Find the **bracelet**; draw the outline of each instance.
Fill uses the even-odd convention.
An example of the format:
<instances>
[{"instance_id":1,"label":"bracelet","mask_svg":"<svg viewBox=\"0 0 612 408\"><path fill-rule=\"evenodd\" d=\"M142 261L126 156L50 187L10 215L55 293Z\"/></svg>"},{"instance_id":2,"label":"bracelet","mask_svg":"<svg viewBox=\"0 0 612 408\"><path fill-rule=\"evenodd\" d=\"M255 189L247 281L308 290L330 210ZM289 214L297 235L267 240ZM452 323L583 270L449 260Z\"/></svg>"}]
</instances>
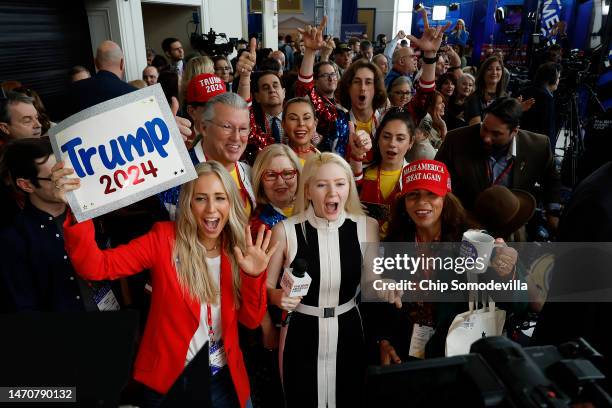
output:
<instances>
[{"instance_id":1,"label":"bracelet","mask_svg":"<svg viewBox=\"0 0 612 408\"><path fill-rule=\"evenodd\" d=\"M427 57L423 56L422 58L424 63L427 64L433 64L437 62L438 57Z\"/></svg>"}]
</instances>

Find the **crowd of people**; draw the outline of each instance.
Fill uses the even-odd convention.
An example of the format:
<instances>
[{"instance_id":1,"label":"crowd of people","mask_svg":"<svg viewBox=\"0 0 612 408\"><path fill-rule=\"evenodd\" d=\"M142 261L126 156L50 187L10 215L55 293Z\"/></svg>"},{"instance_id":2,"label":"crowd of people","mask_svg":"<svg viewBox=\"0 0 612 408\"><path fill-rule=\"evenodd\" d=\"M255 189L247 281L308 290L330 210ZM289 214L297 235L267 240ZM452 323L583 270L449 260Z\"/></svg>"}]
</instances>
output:
<instances>
[{"instance_id":1,"label":"crowd of people","mask_svg":"<svg viewBox=\"0 0 612 408\"><path fill-rule=\"evenodd\" d=\"M454 316L468 309L468 303L403 302L398 291L384 291L380 305L360 303L360 285L367 268L361 243L396 242L424 243L459 242L467 229L485 229L495 236L498 247L487 274L495 281L528 280L518 252L505 243L535 240L526 226L539 206L553 235L558 231L561 212L560 181L554 155L557 134L553 98L562 71L556 62L544 62L537 70L531 87L510 95L503 54L495 53L477 65L465 52L469 36L462 19L450 31L447 46L442 42L451 25L431 27L423 14L424 30L419 37L400 32L389 42L381 35L375 43L353 38L346 44L323 34L326 22L299 30L299 38L282 37L278 50L263 49L255 38L240 42L237 57L197 55L187 59L180 40L168 37L161 46L165 57L149 49L141 80L124 83L125 60L119 45L107 40L98 46L95 75L80 65L71 69L66 108L69 115L142 87L161 84L198 175L195 180L93 220L77 223L67 204L66 193L81 187L68 163L56 162L46 133L53 125L37 93L12 80L3 83L0 103L1 195L2 203L0 241L4 251L0 272L0 312L39 311L109 311L132 307L141 311L146 323L134 364L134 379L143 385L142 407L156 407L188 388L190 397L214 407L307 407L362 406L367 364L395 364L417 358L412 350L416 327L432 328L419 359L444 356L444 342ZM289 297L280 285L281 275L300 260L306 260L312 283L306 297ZM526 296L502 307L519 318L536 309ZM555 339L551 327L542 338Z\"/></svg>"}]
</instances>

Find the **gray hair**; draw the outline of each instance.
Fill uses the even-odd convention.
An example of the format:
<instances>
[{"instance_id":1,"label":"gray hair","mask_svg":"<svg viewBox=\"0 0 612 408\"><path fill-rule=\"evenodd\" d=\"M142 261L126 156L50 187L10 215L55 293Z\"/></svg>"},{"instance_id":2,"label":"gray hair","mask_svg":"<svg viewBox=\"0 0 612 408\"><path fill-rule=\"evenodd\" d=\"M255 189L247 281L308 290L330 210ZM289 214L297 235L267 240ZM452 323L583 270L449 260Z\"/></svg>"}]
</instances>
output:
<instances>
[{"instance_id":1,"label":"gray hair","mask_svg":"<svg viewBox=\"0 0 612 408\"><path fill-rule=\"evenodd\" d=\"M11 122L10 110L8 109L9 105L13 105L19 103L24 103L33 105L34 99L24 94L12 91L5 91L5 98L7 99L0 100L0 122L9 123Z\"/></svg>"},{"instance_id":2,"label":"gray hair","mask_svg":"<svg viewBox=\"0 0 612 408\"><path fill-rule=\"evenodd\" d=\"M413 85L411 81L408 77L404 76L399 76L393 81L389 89L393 89L394 87L399 86L406 84L408 84L409 85L411 90L413 89Z\"/></svg>"},{"instance_id":3,"label":"gray hair","mask_svg":"<svg viewBox=\"0 0 612 408\"><path fill-rule=\"evenodd\" d=\"M215 105L220 104L225 105L237 110L248 110L248 106L242 97L235 93L226 92L215 96L208 101L205 106L201 117L203 121L209 121L213 119L216 115L215 109Z\"/></svg>"},{"instance_id":4,"label":"gray hair","mask_svg":"<svg viewBox=\"0 0 612 408\"><path fill-rule=\"evenodd\" d=\"M468 73L463 73L457 80L457 85L460 85L463 84L466 80L470 79L475 85L475 80L474 76Z\"/></svg>"}]
</instances>

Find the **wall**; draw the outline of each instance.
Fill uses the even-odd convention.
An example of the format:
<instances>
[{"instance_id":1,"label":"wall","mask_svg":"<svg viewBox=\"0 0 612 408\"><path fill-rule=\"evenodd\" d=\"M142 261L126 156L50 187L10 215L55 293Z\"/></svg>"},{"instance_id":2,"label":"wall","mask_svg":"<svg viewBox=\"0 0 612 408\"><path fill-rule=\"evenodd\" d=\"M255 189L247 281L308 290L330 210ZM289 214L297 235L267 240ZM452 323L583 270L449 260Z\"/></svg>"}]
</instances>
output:
<instances>
[{"instance_id":1,"label":"wall","mask_svg":"<svg viewBox=\"0 0 612 408\"><path fill-rule=\"evenodd\" d=\"M187 55L194 51L190 44L189 36L194 30L196 26L192 23L187 23L193 19L192 14L195 11L199 11L197 7L185 6L152 4L142 3L142 13L146 46L154 49L156 53L164 55L161 44L164 39L168 37L177 37L181 42Z\"/></svg>"},{"instance_id":2,"label":"wall","mask_svg":"<svg viewBox=\"0 0 612 408\"><path fill-rule=\"evenodd\" d=\"M395 33L392 33L394 16L394 10L395 0L358 0L358 8L376 8L376 13L374 35L373 41L375 40L377 35L382 33L386 35L388 39L392 39Z\"/></svg>"},{"instance_id":3,"label":"wall","mask_svg":"<svg viewBox=\"0 0 612 408\"><path fill-rule=\"evenodd\" d=\"M203 29L206 33L212 27L216 33L225 33L228 38L234 37L239 38L248 38L248 33L243 31L243 27L246 31L246 24L242 24L246 21L246 3L241 0L203 0L203 15L202 17Z\"/></svg>"}]
</instances>

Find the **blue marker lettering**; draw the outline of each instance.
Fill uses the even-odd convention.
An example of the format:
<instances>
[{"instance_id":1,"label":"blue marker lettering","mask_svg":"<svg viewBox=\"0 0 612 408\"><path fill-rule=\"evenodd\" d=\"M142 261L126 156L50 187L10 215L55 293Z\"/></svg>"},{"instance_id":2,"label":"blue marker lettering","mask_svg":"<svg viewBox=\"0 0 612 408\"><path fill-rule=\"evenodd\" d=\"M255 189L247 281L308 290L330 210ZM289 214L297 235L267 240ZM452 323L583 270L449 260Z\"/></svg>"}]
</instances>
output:
<instances>
[{"instance_id":1,"label":"blue marker lettering","mask_svg":"<svg viewBox=\"0 0 612 408\"><path fill-rule=\"evenodd\" d=\"M81 148L78 152L81 158L81 160L86 171L88 175L93 175L94 171L91 164L91 157L95 155L97 152L95 147L92 147L85 150L85 149Z\"/></svg>"},{"instance_id":2,"label":"blue marker lettering","mask_svg":"<svg viewBox=\"0 0 612 408\"><path fill-rule=\"evenodd\" d=\"M154 151L154 147L148 134L146 130L142 128L138 128L135 136L128 134L127 137L123 136L119 136L118 140L122 150L125 157L128 161L132 161L134 157L132 153L132 149L134 149L140 158L145 154L144 150L143 143L145 144L148 152L150 153Z\"/></svg>"},{"instance_id":3,"label":"blue marker lettering","mask_svg":"<svg viewBox=\"0 0 612 408\"><path fill-rule=\"evenodd\" d=\"M78 176L82 178L85 174L82 168L75 149L78 146L82 144L82 140L79 136L75 138L70 140L61 146L61 151L65 153L67 152L70 160L74 169Z\"/></svg>"},{"instance_id":4,"label":"blue marker lettering","mask_svg":"<svg viewBox=\"0 0 612 408\"><path fill-rule=\"evenodd\" d=\"M111 140L110 143L112 159L109 159L106 151L106 147L103 145L99 145L99 152L100 158L102 162L106 168L112 170L118 165L123 165L126 163L119 151L118 144L116 140Z\"/></svg>"},{"instance_id":5,"label":"blue marker lettering","mask_svg":"<svg viewBox=\"0 0 612 408\"><path fill-rule=\"evenodd\" d=\"M152 121L145 122L145 126L152 142L155 146L160 156L163 158L167 157L168 153L163 149L163 146L168 143L170 137L169 130L167 126L164 121L160 118L154 118ZM156 126L161 132L160 138L157 137Z\"/></svg>"}]
</instances>

